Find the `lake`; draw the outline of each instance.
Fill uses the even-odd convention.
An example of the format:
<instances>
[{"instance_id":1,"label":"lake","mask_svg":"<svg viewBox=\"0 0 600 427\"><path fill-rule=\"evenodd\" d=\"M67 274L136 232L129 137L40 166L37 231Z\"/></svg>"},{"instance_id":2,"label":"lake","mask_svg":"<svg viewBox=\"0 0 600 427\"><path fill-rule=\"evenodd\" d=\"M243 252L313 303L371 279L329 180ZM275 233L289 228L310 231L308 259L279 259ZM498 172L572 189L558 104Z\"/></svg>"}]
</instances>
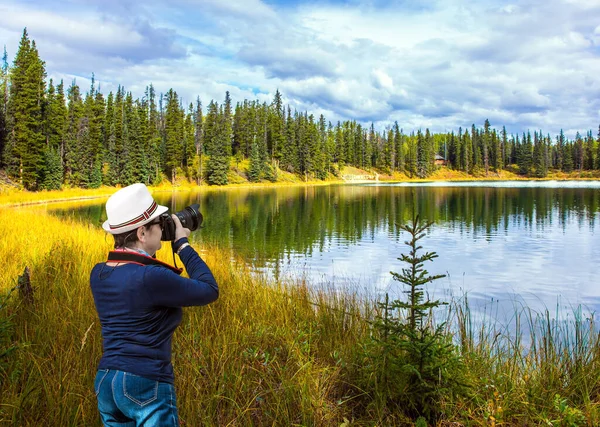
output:
<instances>
[{"instance_id":1,"label":"lake","mask_svg":"<svg viewBox=\"0 0 600 427\"><path fill-rule=\"evenodd\" d=\"M403 265L397 258L409 249L404 243L408 236L398 226L409 222L414 208L421 217L435 223L421 243L425 250L437 252L439 258L426 266L431 274L448 274L428 287L431 296L442 299L459 298L467 294L471 303L481 309L492 304L501 312L512 313L513 307L524 305L534 309L567 310L582 304L588 312L600 310L600 288L597 277L600 257L600 237L596 229L600 216L600 182L525 182L489 182L398 184L383 183L300 187L240 188L173 193L158 192L154 194L157 201L174 211L197 202L204 217L204 228L192 234L193 241L217 243L239 255L256 270L276 278L305 278L314 286L322 286L375 296L385 294L400 295L403 285L392 280L391 271L400 272ZM105 219L104 203L56 212L61 215L72 215L100 226Z\"/></svg>"}]
</instances>

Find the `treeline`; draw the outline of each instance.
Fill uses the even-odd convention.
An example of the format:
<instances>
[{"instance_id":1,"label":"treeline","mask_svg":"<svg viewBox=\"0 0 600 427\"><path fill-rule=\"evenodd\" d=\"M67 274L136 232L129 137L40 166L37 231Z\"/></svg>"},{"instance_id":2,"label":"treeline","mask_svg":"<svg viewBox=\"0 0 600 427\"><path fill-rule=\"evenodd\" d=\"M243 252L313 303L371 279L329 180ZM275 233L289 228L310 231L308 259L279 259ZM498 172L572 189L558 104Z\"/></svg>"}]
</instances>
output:
<instances>
[{"instance_id":1,"label":"treeline","mask_svg":"<svg viewBox=\"0 0 600 427\"><path fill-rule=\"evenodd\" d=\"M309 179L324 179L332 175L337 176L344 165L365 169L376 169L387 174L398 172L411 176L426 177L434 171L437 163L444 163L450 168L474 174L510 169L528 176L545 177L549 169L566 171L600 169L600 127L597 140L590 131L569 141L562 132L554 138L539 131L508 136L505 127L498 133L486 119L483 128L460 129L456 132L433 134L427 129L405 134L397 123L383 131L376 131L373 124L366 128L355 121L331 123L321 116L295 111L284 104L279 90L271 103L247 100L233 105L228 92L221 104L213 100L204 108L200 100L185 106L183 101L172 88L165 94L157 94L152 85L147 87L143 97L135 99L122 86L105 96L93 80L85 94L74 80L67 89L63 82L46 81L45 64L39 56L36 45L24 30L13 64L10 68L5 48L0 77L0 166L28 189L59 189L63 184L94 188L104 185L125 185L135 182L157 183L166 177L173 181L180 177L216 185L228 184L232 167L252 181L277 180L280 171L287 171ZM239 167L243 161L248 161L247 167Z\"/></svg>"}]
</instances>

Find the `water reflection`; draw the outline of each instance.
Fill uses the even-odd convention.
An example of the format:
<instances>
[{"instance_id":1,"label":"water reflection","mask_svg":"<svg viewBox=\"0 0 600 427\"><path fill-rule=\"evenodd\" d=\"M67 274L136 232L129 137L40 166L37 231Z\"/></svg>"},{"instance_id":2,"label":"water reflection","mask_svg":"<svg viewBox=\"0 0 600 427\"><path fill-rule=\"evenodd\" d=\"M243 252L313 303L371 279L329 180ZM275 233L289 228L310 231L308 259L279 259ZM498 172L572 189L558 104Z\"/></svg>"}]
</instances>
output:
<instances>
[{"instance_id":1,"label":"water reflection","mask_svg":"<svg viewBox=\"0 0 600 427\"><path fill-rule=\"evenodd\" d=\"M399 226L410 220L414 208L425 219L434 221L435 225L423 243L428 250L438 251L439 257L430 267L431 273L448 273L449 277L438 282L431 290L440 297L459 296L468 291L471 300L484 302L494 298L509 304L518 295L534 307L555 307L559 295L564 305L584 303L600 309L600 289L595 286L595 264L600 255L600 247L595 227L600 209L600 188L491 187L355 185L344 186L243 189L181 193L154 193L157 201L170 207L174 211L198 202L205 219L203 229L192 236L199 242L215 242L240 255L258 269L276 277L304 275L314 283L326 283L345 288L352 286L372 293L397 292L399 285L391 281L390 270L398 271L403 267L397 259L406 249ZM103 203L69 210L58 210L57 214L79 217L99 226L105 219Z\"/></svg>"}]
</instances>

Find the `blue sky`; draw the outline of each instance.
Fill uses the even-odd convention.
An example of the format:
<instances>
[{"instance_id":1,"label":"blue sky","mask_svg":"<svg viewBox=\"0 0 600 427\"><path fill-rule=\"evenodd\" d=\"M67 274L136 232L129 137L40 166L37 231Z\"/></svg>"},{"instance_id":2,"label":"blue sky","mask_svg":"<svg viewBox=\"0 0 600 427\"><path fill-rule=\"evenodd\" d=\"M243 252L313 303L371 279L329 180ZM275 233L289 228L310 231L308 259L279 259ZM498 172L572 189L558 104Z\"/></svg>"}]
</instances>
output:
<instances>
[{"instance_id":1,"label":"blue sky","mask_svg":"<svg viewBox=\"0 0 600 427\"><path fill-rule=\"evenodd\" d=\"M353 119L366 123L373 121L380 130L396 121L407 131L428 127L434 131L454 130L474 124L481 126L487 117L496 129L505 124L510 132L540 129L555 135L562 127L571 138L578 131L597 130L600 123L600 0L528 0L511 2L446 0L442 1L331 1L327 2L189 0L131 2L119 0L74 0L59 2L1 0L0 5L0 44L5 44L12 61L25 25L46 62L48 77L70 81L74 78L86 90L92 72L106 94L120 83L139 97L150 82L162 93L172 87L189 103L199 95L205 106L212 98L220 102L228 89L235 102L248 98L270 101L278 88L292 108L324 115L330 121Z\"/></svg>"}]
</instances>

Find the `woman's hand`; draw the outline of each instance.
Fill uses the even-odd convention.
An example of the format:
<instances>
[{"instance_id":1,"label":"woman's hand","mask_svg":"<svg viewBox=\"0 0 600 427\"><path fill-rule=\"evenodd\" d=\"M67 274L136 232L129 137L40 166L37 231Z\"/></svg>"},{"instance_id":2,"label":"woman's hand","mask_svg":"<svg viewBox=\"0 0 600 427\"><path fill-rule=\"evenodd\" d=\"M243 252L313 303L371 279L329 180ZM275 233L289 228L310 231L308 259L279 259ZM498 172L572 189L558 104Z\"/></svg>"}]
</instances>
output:
<instances>
[{"instance_id":1,"label":"woman's hand","mask_svg":"<svg viewBox=\"0 0 600 427\"><path fill-rule=\"evenodd\" d=\"M191 230L188 229L183 227L181 223L179 218L174 214L171 215L174 221L175 225L175 237L174 241L177 241L182 238L187 238L191 235Z\"/></svg>"}]
</instances>

